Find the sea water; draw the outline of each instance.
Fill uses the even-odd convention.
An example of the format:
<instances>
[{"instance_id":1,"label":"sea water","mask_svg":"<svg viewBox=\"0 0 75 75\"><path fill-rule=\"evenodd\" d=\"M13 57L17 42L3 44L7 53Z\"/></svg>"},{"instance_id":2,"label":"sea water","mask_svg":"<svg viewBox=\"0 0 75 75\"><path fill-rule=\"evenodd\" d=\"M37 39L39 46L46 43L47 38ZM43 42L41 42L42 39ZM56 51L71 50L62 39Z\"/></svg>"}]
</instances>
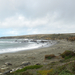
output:
<instances>
[{"instance_id":1,"label":"sea water","mask_svg":"<svg viewBox=\"0 0 75 75\"><path fill-rule=\"evenodd\" d=\"M37 48L46 47L50 46L56 43L56 42L49 41L41 42L41 40L33 41L33 39L0 39L0 54L4 53L15 52L24 50L28 50ZM50 44L50 42L51 42L51 43Z\"/></svg>"}]
</instances>

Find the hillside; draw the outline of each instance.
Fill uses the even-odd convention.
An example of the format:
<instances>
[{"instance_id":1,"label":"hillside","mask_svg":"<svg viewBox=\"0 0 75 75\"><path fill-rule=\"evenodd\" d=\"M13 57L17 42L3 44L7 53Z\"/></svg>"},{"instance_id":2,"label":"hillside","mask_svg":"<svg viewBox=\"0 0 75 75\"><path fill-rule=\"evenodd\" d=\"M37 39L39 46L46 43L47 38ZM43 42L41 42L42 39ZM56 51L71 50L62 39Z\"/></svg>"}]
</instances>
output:
<instances>
[{"instance_id":1,"label":"hillside","mask_svg":"<svg viewBox=\"0 0 75 75\"><path fill-rule=\"evenodd\" d=\"M70 33L66 34L42 34L30 35L26 35L18 36L14 36L2 37L0 39L6 39L19 38L17 39L21 38L32 39L48 39L46 40L51 39L65 39L70 37L75 36L75 33Z\"/></svg>"}]
</instances>

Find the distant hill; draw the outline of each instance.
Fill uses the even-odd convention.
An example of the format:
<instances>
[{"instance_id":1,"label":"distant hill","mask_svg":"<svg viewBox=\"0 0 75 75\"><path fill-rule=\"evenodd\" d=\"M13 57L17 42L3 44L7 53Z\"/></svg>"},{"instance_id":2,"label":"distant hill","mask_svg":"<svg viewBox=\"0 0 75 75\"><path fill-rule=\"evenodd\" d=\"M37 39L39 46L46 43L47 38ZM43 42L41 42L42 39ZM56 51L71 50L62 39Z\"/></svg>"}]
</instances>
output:
<instances>
[{"instance_id":1,"label":"distant hill","mask_svg":"<svg viewBox=\"0 0 75 75\"><path fill-rule=\"evenodd\" d=\"M51 39L64 39L75 36L75 33L69 33L65 34L41 34L29 35L16 36L3 37L0 37L0 39L10 39L15 38L20 39L20 38L33 39L48 39L46 40Z\"/></svg>"}]
</instances>

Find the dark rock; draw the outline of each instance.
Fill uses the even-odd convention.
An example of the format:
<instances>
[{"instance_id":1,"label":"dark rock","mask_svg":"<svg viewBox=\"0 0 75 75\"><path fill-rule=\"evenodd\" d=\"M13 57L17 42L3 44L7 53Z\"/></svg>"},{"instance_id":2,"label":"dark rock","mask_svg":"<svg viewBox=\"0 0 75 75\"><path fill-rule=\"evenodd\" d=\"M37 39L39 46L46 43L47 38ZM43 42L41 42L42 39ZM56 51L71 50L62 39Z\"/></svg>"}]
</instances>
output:
<instances>
[{"instance_id":1,"label":"dark rock","mask_svg":"<svg viewBox=\"0 0 75 75\"><path fill-rule=\"evenodd\" d=\"M35 64L38 65L40 65L40 63Z\"/></svg>"},{"instance_id":2,"label":"dark rock","mask_svg":"<svg viewBox=\"0 0 75 75\"><path fill-rule=\"evenodd\" d=\"M6 71L2 74L4 75L9 74L11 73L9 72L13 70L9 70L7 71Z\"/></svg>"}]
</instances>

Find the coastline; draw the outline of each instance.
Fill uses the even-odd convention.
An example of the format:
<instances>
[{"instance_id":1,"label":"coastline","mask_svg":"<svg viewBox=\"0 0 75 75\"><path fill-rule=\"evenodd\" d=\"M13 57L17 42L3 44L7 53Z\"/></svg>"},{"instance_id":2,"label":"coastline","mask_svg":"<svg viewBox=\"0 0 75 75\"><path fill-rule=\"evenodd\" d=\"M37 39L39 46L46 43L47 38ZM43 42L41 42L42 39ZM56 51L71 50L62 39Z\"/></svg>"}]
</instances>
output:
<instances>
[{"instance_id":1,"label":"coastline","mask_svg":"<svg viewBox=\"0 0 75 75\"><path fill-rule=\"evenodd\" d=\"M38 63L42 65L43 64L47 64L54 61L58 61L58 59L53 59L45 61L45 55L52 54L56 55L57 56L61 53L65 51L66 50L75 50L75 45L74 47L75 43L75 42L71 42L66 40L58 40L57 44L53 45L49 47L42 48L30 50L21 51L13 53L8 53L0 54L0 68L4 65L5 65L6 62L10 62L12 65L6 67L9 67L10 70L21 66L22 62L26 62L27 61L31 63L28 65L34 65Z\"/></svg>"},{"instance_id":2,"label":"coastline","mask_svg":"<svg viewBox=\"0 0 75 75\"><path fill-rule=\"evenodd\" d=\"M13 53L23 51L33 50L43 48L51 46L57 43L57 41L53 40L46 40L46 42L44 41L43 43L39 42L34 42L34 47L32 44L28 46L28 44L27 47L23 44L25 44L27 43L23 43L26 41L23 42L22 40L22 44L19 45L23 45L25 46L21 47L16 48L18 47L14 48L14 47L9 48L11 45L6 49L1 50L3 51L0 50L0 54ZM42 41L42 40L41 39L41 41Z\"/></svg>"}]
</instances>

